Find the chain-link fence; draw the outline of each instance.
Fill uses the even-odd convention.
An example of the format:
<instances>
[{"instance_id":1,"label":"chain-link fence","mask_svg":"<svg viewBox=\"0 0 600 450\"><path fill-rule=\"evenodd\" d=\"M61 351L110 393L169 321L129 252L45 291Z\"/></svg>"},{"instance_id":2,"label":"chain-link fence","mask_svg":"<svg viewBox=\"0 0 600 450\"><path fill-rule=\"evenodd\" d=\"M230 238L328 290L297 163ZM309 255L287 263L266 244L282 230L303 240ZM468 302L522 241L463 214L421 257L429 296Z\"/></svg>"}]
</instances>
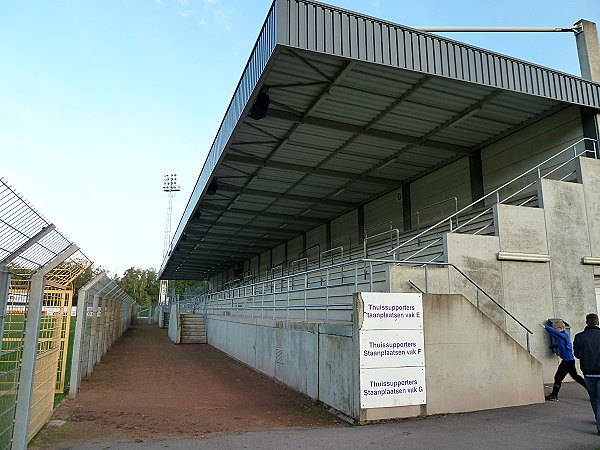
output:
<instances>
[{"instance_id":1,"label":"chain-link fence","mask_svg":"<svg viewBox=\"0 0 600 450\"><path fill-rule=\"evenodd\" d=\"M63 391L66 372L73 292L73 281L91 265L91 261L69 240L19 195L5 180L0 178L0 335L2 339L0 358L0 449L25 449L29 441L49 419L54 405L54 393ZM112 322L107 320L106 325L111 327ZM111 330L118 328L112 324Z\"/></svg>"},{"instance_id":2,"label":"chain-link fence","mask_svg":"<svg viewBox=\"0 0 600 450\"><path fill-rule=\"evenodd\" d=\"M112 280L105 273L101 273L79 290L77 313L70 384L70 395L75 396L79 388L82 378L91 374L95 365L99 362L113 344L127 329L131 323L133 300Z\"/></svg>"}]
</instances>

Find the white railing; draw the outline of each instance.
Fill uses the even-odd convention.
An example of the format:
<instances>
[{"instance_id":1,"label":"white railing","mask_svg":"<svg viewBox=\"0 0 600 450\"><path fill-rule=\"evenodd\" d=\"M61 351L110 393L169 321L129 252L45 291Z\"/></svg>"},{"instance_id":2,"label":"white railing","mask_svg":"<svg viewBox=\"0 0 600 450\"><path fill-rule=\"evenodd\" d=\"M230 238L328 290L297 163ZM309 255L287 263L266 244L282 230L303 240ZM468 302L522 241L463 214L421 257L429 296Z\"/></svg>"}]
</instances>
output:
<instances>
[{"instance_id":1,"label":"white railing","mask_svg":"<svg viewBox=\"0 0 600 450\"><path fill-rule=\"evenodd\" d=\"M526 332L526 348L530 351L529 335L533 332L457 266L447 262L402 261L360 258L316 269L215 292L188 299L187 309L192 308L194 312L207 314L285 320L352 323L353 302L352 294L356 292L372 292L376 283L386 279L375 279L374 275L385 271L387 267L393 265L421 267L424 271L425 287L423 291L411 281L406 280L418 290L424 293L429 293L428 275L430 266L452 268L476 289L476 307L481 308L481 298L486 298L513 320ZM350 287L346 293L331 292L334 288ZM314 295L308 296L311 291Z\"/></svg>"},{"instance_id":2,"label":"white railing","mask_svg":"<svg viewBox=\"0 0 600 450\"><path fill-rule=\"evenodd\" d=\"M599 157L596 139L583 138L540 163L480 198L447 217L401 243L388 252L395 260L398 253L402 248L428 234L432 231L445 223L449 223L449 232L456 232L480 217L492 210L493 206L487 208L479 214L457 227L453 228L453 222L458 223L458 216L468 211L478 204L484 204L486 199L495 198L495 203L504 203L510 201L520 194L532 188L542 179L547 178L552 174L563 168L572 161L583 155L589 155L595 158ZM514 184L518 181L533 174L537 175L536 179L532 182L501 199L501 191ZM552 162L561 156L567 154L572 150L574 154L565 161L552 165ZM432 242L426 247L421 249L416 253L404 259L406 260L413 258L427 248L442 240L441 236L438 240ZM592 144L593 149L587 149L586 144ZM528 198L522 204L528 203L532 198ZM579 145L583 146L583 150L578 150ZM548 172L543 173L545 165ZM490 227L487 224L484 229ZM562 176L561 180L567 178ZM547 167L550 163L550 168Z\"/></svg>"}]
</instances>

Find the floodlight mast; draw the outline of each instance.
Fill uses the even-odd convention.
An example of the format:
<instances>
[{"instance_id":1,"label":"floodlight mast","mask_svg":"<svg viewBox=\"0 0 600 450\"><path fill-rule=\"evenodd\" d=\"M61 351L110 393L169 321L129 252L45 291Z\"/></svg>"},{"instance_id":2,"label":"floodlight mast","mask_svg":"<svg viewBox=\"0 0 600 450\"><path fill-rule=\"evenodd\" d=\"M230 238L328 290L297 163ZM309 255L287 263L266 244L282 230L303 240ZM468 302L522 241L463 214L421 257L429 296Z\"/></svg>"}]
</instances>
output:
<instances>
[{"instance_id":1,"label":"floodlight mast","mask_svg":"<svg viewBox=\"0 0 600 450\"><path fill-rule=\"evenodd\" d=\"M172 202L174 193L180 191L180 187L177 183L177 174L165 174L163 182L163 191L168 194L168 203L163 250L163 261L170 250L172 207ZM160 280L160 286L159 303L166 304L167 300L168 280Z\"/></svg>"}]
</instances>

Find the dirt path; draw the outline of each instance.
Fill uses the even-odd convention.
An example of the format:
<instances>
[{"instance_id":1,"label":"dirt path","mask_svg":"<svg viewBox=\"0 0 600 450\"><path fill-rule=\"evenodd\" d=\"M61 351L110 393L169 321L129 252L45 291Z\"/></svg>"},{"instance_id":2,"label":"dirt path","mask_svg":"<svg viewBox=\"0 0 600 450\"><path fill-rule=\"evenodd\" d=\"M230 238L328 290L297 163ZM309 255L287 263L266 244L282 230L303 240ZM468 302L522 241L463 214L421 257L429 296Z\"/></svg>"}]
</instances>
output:
<instances>
[{"instance_id":1,"label":"dirt path","mask_svg":"<svg viewBox=\"0 0 600 450\"><path fill-rule=\"evenodd\" d=\"M212 433L297 428L340 426L340 421L313 404L308 399L237 362L210 346L197 344L175 345L170 342L164 330L148 325L138 325L123 336L95 369L93 375L82 382L81 389L76 398L65 400L54 413L53 419L65 420L67 424L59 428L46 428L34 440L29 448L66 448L79 444L112 441L130 442L202 436Z\"/></svg>"}]
</instances>

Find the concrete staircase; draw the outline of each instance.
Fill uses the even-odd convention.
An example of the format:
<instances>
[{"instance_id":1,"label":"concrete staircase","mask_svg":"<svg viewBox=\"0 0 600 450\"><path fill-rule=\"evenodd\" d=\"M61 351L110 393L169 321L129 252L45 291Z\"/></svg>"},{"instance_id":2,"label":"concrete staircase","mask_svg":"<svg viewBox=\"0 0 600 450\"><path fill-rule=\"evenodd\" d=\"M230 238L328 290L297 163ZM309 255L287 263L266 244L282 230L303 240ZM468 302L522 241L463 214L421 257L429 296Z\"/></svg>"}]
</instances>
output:
<instances>
[{"instance_id":1,"label":"concrete staircase","mask_svg":"<svg viewBox=\"0 0 600 450\"><path fill-rule=\"evenodd\" d=\"M203 315L195 314L181 314L180 318L181 322L181 343L187 343L194 344L207 343L205 323Z\"/></svg>"}]
</instances>

